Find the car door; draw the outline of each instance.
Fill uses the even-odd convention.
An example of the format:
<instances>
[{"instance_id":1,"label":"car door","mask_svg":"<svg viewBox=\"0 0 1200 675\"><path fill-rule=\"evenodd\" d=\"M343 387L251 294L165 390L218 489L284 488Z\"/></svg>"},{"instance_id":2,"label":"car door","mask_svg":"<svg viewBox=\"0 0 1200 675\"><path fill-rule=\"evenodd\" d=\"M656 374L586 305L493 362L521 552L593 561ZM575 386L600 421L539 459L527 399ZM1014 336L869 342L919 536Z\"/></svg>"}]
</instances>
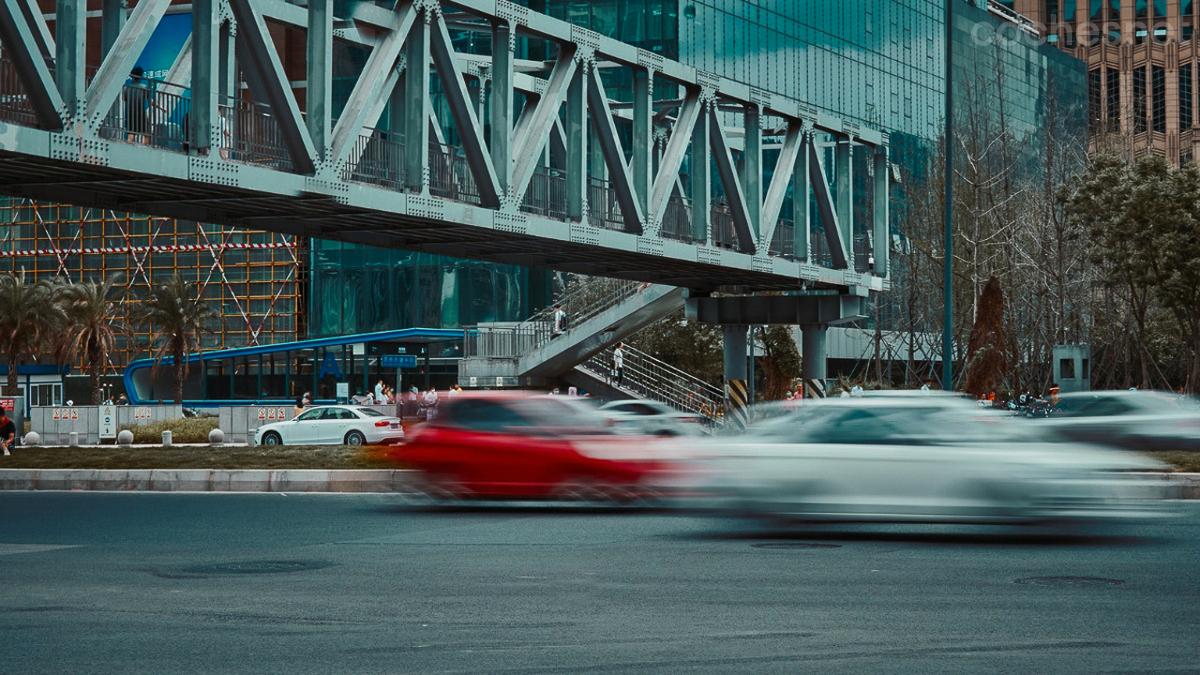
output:
<instances>
[{"instance_id":1,"label":"car door","mask_svg":"<svg viewBox=\"0 0 1200 675\"><path fill-rule=\"evenodd\" d=\"M285 443L292 444L316 443L320 420L325 413L326 408L313 408L303 412L293 420L285 424L286 428L281 430Z\"/></svg>"}]
</instances>

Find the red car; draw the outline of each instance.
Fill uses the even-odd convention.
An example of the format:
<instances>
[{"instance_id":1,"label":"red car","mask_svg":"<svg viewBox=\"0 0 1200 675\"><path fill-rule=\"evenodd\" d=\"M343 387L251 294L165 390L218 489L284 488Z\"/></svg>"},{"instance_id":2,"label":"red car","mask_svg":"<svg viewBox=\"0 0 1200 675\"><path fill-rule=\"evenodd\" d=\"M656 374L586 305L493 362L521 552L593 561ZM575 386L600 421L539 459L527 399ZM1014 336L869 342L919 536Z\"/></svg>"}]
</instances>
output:
<instances>
[{"instance_id":1,"label":"red car","mask_svg":"<svg viewBox=\"0 0 1200 675\"><path fill-rule=\"evenodd\" d=\"M406 444L389 450L389 456L401 466L420 471L426 492L455 497L552 498L627 501L655 496L678 467L657 452L662 442L649 437L619 434L608 419L580 401L562 397L480 393L441 400L436 418L411 430Z\"/></svg>"}]
</instances>

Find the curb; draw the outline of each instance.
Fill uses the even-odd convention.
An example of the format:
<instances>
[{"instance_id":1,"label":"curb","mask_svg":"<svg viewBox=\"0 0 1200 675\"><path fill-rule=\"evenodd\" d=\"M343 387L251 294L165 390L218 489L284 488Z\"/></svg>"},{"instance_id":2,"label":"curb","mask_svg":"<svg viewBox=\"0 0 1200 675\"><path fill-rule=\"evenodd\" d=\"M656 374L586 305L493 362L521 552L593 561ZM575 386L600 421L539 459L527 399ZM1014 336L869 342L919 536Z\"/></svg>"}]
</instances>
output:
<instances>
[{"instance_id":1,"label":"curb","mask_svg":"<svg viewBox=\"0 0 1200 675\"><path fill-rule=\"evenodd\" d=\"M310 469L145 469L125 470L103 469L0 469L0 490L21 491L32 490L190 492L316 492L339 493L392 492L407 485L411 471L398 469L369 470L357 469L330 470ZM1200 500L1200 473L1143 473L1140 477L1164 482L1169 498Z\"/></svg>"},{"instance_id":2,"label":"curb","mask_svg":"<svg viewBox=\"0 0 1200 675\"><path fill-rule=\"evenodd\" d=\"M151 469L129 470L95 469L0 469L0 490L59 490L187 492L331 492L335 493L392 492L405 484L409 470L312 470L285 469L275 470L249 469Z\"/></svg>"}]
</instances>

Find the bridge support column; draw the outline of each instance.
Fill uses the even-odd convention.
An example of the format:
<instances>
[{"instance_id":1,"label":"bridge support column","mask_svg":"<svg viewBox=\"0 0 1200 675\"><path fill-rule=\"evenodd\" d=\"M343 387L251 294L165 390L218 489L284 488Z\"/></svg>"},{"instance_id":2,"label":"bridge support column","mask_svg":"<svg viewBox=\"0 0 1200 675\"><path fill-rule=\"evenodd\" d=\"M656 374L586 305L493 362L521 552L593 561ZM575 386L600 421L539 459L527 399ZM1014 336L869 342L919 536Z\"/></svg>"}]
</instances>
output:
<instances>
[{"instance_id":1,"label":"bridge support column","mask_svg":"<svg viewBox=\"0 0 1200 675\"><path fill-rule=\"evenodd\" d=\"M725 415L728 422L744 427L748 423L749 405L747 379L747 324L728 324L723 326L723 342L725 397Z\"/></svg>"},{"instance_id":2,"label":"bridge support column","mask_svg":"<svg viewBox=\"0 0 1200 675\"><path fill-rule=\"evenodd\" d=\"M55 18L55 41L56 49L55 78L67 115L71 117L84 115L86 56L86 0L59 0L56 7Z\"/></svg>"},{"instance_id":3,"label":"bridge support column","mask_svg":"<svg viewBox=\"0 0 1200 675\"><path fill-rule=\"evenodd\" d=\"M126 0L103 0L101 12L101 60L109 53L125 23L126 13Z\"/></svg>"},{"instance_id":4,"label":"bridge support column","mask_svg":"<svg viewBox=\"0 0 1200 675\"><path fill-rule=\"evenodd\" d=\"M827 378L827 355L826 344L828 324L815 323L802 325L802 376L804 380L804 390L806 398L824 398L826 394L825 387L825 382Z\"/></svg>"},{"instance_id":5,"label":"bridge support column","mask_svg":"<svg viewBox=\"0 0 1200 675\"><path fill-rule=\"evenodd\" d=\"M490 147L491 157L501 189L507 194L512 170L510 149L513 112L513 32L509 22L501 21L495 24L492 36L492 56L491 83L492 91L490 101ZM482 98L483 84L481 80L480 89Z\"/></svg>"}]
</instances>

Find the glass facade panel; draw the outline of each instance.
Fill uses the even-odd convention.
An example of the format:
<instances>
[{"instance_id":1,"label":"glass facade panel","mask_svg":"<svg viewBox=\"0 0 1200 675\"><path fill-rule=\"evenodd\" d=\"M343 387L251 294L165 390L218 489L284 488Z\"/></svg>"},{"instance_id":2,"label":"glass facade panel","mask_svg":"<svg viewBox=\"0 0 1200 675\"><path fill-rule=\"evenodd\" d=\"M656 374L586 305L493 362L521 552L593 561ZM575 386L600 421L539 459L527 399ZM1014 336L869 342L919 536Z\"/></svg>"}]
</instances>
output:
<instances>
[{"instance_id":1,"label":"glass facade panel","mask_svg":"<svg viewBox=\"0 0 1200 675\"><path fill-rule=\"evenodd\" d=\"M1114 68L1109 68L1105 70L1106 84L1106 100L1107 130L1111 132L1119 131L1120 127L1121 112L1120 99L1120 71Z\"/></svg>"},{"instance_id":2,"label":"glass facade panel","mask_svg":"<svg viewBox=\"0 0 1200 675\"><path fill-rule=\"evenodd\" d=\"M1147 131L1147 109L1146 72L1144 68L1139 67L1133 71L1133 101L1134 129L1135 133L1141 133Z\"/></svg>"},{"instance_id":3,"label":"glass facade panel","mask_svg":"<svg viewBox=\"0 0 1200 675\"><path fill-rule=\"evenodd\" d=\"M1166 130L1166 106L1165 83L1165 71L1163 67L1157 66L1153 66L1151 80L1153 101L1152 120L1152 129L1156 132L1164 133Z\"/></svg>"},{"instance_id":4,"label":"glass facade panel","mask_svg":"<svg viewBox=\"0 0 1200 675\"><path fill-rule=\"evenodd\" d=\"M1089 100L1089 128L1095 130L1099 128L1102 117L1101 102L1101 70L1099 68L1089 71L1089 82L1088 86Z\"/></svg>"},{"instance_id":5,"label":"glass facade panel","mask_svg":"<svg viewBox=\"0 0 1200 675\"><path fill-rule=\"evenodd\" d=\"M1193 103L1192 99L1193 91L1193 68L1191 64L1184 64L1179 67L1179 115L1180 128L1184 130L1191 128L1193 123Z\"/></svg>"}]
</instances>

